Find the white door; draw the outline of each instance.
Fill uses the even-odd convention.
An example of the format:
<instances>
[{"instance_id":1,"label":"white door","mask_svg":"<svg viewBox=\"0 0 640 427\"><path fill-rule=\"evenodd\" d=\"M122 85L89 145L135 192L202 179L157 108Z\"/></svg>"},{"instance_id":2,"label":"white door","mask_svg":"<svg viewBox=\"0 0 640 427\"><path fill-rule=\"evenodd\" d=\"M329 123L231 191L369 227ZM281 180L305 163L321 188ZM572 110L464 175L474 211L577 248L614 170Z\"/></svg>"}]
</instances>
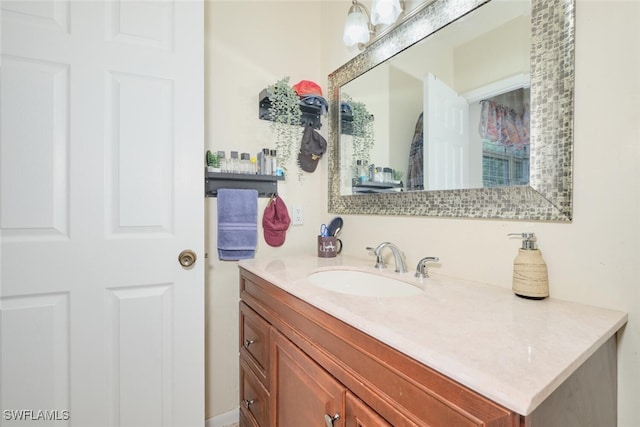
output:
<instances>
[{"instance_id":1,"label":"white door","mask_svg":"<svg viewBox=\"0 0 640 427\"><path fill-rule=\"evenodd\" d=\"M200 426L204 425L203 190L203 4L197 1L49 1L2 1L1 135L0 146L0 265L1 425L133 426ZM191 248L201 259L188 269L178 264L178 253Z\"/></svg>"},{"instance_id":2,"label":"white door","mask_svg":"<svg viewBox=\"0 0 640 427\"><path fill-rule=\"evenodd\" d=\"M425 90L424 139L424 151L425 155L424 164L425 190L438 190L467 188L469 179L468 168L468 104L465 98L432 74L427 74L424 86Z\"/></svg>"}]
</instances>

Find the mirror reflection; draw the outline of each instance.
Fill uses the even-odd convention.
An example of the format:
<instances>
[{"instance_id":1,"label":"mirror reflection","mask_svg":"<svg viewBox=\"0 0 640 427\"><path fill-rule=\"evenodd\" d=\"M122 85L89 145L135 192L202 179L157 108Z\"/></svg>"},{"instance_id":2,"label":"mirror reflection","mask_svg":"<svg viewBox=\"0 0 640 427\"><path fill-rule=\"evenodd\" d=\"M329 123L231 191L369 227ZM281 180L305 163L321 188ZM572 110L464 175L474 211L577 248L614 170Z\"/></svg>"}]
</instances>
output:
<instances>
[{"instance_id":1,"label":"mirror reflection","mask_svg":"<svg viewBox=\"0 0 640 427\"><path fill-rule=\"evenodd\" d=\"M340 128L340 195L368 193L479 188L529 185L529 152L531 13L531 1L499 1L493 0L340 87L340 100L343 113Z\"/></svg>"}]
</instances>

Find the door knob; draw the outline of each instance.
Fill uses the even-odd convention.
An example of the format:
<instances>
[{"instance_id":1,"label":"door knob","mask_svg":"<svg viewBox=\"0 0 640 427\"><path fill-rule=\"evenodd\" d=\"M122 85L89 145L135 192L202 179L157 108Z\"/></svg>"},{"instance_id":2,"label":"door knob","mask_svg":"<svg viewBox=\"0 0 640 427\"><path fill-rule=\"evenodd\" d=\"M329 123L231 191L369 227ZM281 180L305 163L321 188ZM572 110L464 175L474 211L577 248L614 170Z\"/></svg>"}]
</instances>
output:
<instances>
[{"instance_id":1,"label":"door knob","mask_svg":"<svg viewBox=\"0 0 640 427\"><path fill-rule=\"evenodd\" d=\"M188 250L184 250L179 254L178 259L181 266L185 267L189 267L193 265L196 261L197 259L196 253L194 251L187 249Z\"/></svg>"}]
</instances>

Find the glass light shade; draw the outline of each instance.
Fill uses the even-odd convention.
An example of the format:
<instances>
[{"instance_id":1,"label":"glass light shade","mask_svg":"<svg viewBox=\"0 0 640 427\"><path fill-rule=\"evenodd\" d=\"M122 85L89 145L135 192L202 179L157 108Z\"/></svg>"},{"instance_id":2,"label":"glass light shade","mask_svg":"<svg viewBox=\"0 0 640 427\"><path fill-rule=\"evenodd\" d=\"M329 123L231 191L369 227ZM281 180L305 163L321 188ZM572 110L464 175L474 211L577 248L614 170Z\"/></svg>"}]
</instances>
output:
<instances>
[{"instance_id":1,"label":"glass light shade","mask_svg":"<svg viewBox=\"0 0 640 427\"><path fill-rule=\"evenodd\" d=\"M394 23L402 12L402 8L399 0L373 0L372 4L371 21L373 25L383 24L390 25Z\"/></svg>"},{"instance_id":2,"label":"glass light shade","mask_svg":"<svg viewBox=\"0 0 640 427\"><path fill-rule=\"evenodd\" d=\"M362 12L356 10L348 14L344 27L343 40L346 46L352 46L359 43L363 44L369 41L370 36L367 19Z\"/></svg>"}]
</instances>

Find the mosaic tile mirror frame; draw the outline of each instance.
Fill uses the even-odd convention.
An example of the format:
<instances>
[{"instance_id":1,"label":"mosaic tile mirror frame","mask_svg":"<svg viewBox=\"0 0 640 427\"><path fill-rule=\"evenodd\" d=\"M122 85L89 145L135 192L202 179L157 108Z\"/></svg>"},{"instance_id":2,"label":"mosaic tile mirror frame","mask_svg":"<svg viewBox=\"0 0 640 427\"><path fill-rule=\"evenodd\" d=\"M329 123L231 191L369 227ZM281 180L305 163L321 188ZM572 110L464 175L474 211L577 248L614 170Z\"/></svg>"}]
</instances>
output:
<instances>
[{"instance_id":1,"label":"mosaic tile mirror frame","mask_svg":"<svg viewBox=\"0 0 640 427\"><path fill-rule=\"evenodd\" d=\"M409 16L399 25L377 39L361 53L329 75L328 95L329 101L329 212L339 214L365 214L473 218L570 222L572 217L573 163L574 35L575 0L532 0L531 21L531 39L530 172L529 185L523 186L431 191L422 191L345 195L340 194L339 123L340 87L384 61L487 2L486 0L435 0Z\"/></svg>"}]
</instances>

